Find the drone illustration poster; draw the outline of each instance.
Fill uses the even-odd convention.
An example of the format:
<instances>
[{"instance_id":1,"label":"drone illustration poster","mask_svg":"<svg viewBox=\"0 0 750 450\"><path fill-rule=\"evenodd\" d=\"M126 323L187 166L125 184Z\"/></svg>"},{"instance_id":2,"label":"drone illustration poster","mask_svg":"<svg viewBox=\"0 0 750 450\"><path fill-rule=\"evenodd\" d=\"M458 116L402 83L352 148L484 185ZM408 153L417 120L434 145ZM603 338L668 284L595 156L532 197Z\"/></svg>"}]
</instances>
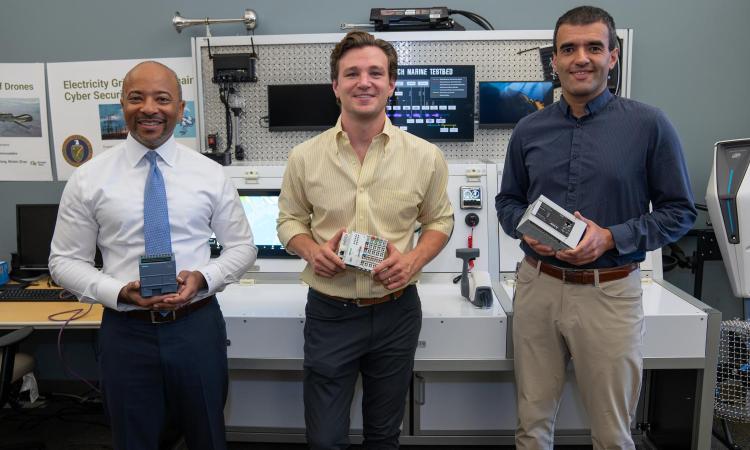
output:
<instances>
[{"instance_id":1,"label":"drone illustration poster","mask_svg":"<svg viewBox=\"0 0 750 450\"><path fill-rule=\"evenodd\" d=\"M128 136L120 102L123 78L130 69L142 60L112 60L47 64L50 107L55 161L58 180L68 180L75 168L120 143ZM195 97L196 85L192 58L162 58L154 60L164 64L175 71L182 86L183 98L186 104L182 120L175 126L174 135L177 141L189 147L197 149L195 110Z\"/></svg>"},{"instance_id":2,"label":"drone illustration poster","mask_svg":"<svg viewBox=\"0 0 750 450\"><path fill-rule=\"evenodd\" d=\"M52 177L47 121L46 95L43 64L0 64L0 181L51 181Z\"/></svg>"}]
</instances>

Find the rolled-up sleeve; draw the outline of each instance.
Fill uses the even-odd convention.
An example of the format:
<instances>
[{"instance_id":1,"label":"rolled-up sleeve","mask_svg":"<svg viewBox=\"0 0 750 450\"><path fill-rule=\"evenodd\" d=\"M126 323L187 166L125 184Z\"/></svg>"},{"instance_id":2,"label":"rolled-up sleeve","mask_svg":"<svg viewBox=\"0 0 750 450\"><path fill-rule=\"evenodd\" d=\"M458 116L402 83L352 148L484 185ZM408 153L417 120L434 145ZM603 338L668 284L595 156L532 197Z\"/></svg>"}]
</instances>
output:
<instances>
[{"instance_id":1,"label":"rolled-up sleeve","mask_svg":"<svg viewBox=\"0 0 750 450\"><path fill-rule=\"evenodd\" d=\"M440 232L448 236L452 233L454 224L453 209L450 203L447 192L448 172L447 164L440 151L435 147L435 153L433 173L423 201L421 210L417 219L422 225L423 231L431 230Z\"/></svg>"},{"instance_id":2,"label":"rolled-up sleeve","mask_svg":"<svg viewBox=\"0 0 750 450\"><path fill-rule=\"evenodd\" d=\"M312 236L311 229L311 220L312 206L307 199L304 189L304 160L296 149L291 152L283 178L279 201L279 215L277 221L277 231L280 242L286 247L289 241L296 235L305 234Z\"/></svg>"}]
</instances>

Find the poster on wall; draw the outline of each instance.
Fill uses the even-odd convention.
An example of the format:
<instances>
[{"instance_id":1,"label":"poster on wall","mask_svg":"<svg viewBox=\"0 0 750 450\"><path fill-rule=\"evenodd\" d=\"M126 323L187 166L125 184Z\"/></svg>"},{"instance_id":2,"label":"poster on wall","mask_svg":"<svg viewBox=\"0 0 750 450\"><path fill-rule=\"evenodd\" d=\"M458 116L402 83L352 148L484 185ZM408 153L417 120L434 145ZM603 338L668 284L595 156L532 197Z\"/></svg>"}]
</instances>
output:
<instances>
[{"instance_id":1,"label":"poster on wall","mask_svg":"<svg viewBox=\"0 0 750 450\"><path fill-rule=\"evenodd\" d=\"M55 161L58 180L68 180L75 168L120 143L128 136L120 102L123 78L130 69L142 60L113 60L107 61L56 63L47 63L49 95ZM192 59L188 57L154 59L175 70L182 85L185 108L183 118L175 127L174 134L177 141L191 148L197 148L195 109L195 96L196 86Z\"/></svg>"},{"instance_id":2,"label":"poster on wall","mask_svg":"<svg viewBox=\"0 0 750 450\"><path fill-rule=\"evenodd\" d=\"M47 118L46 95L43 64L0 64L0 181L48 181L52 180Z\"/></svg>"}]
</instances>

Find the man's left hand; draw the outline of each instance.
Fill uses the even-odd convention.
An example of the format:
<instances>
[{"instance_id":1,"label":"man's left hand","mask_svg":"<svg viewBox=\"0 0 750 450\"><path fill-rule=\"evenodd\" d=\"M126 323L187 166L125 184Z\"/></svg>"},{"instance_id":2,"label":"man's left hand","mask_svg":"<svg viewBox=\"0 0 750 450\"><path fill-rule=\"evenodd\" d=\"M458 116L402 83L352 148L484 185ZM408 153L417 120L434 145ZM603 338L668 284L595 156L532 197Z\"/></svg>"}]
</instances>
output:
<instances>
[{"instance_id":1,"label":"man's left hand","mask_svg":"<svg viewBox=\"0 0 750 450\"><path fill-rule=\"evenodd\" d=\"M585 218L576 210L575 217L583 221L587 224L585 234L575 249L558 251L554 256L558 259L577 266L587 264L594 261L608 250L615 248L615 244L611 233L608 229L600 227L592 221Z\"/></svg>"},{"instance_id":2,"label":"man's left hand","mask_svg":"<svg viewBox=\"0 0 750 450\"><path fill-rule=\"evenodd\" d=\"M182 306L188 302L202 289L207 288L207 284L203 275L200 271L191 271L183 270L178 274L177 278L178 289L175 295L169 297L164 300L164 304Z\"/></svg>"},{"instance_id":3,"label":"man's left hand","mask_svg":"<svg viewBox=\"0 0 750 450\"><path fill-rule=\"evenodd\" d=\"M419 270L413 256L413 252L403 254L389 241L387 247L388 257L385 259L373 269L373 278L383 284L387 289L392 290L400 288L406 285L415 273Z\"/></svg>"}]
</instances>

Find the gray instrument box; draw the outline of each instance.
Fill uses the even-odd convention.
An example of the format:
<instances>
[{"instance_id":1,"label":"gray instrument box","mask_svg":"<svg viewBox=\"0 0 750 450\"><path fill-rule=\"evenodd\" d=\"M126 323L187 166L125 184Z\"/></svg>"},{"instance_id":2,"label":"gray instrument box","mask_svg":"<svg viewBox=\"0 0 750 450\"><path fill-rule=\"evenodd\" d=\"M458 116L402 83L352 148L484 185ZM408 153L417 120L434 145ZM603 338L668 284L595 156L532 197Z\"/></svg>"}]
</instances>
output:
<instances>
[{"instance_id":1,"label":"gray instrument box","mask_svg":"<svg viewBox=\"0 0 750 450\"><path fill-rule=\"evenodd\" d=\"M367 272L371 272L386 256L387 241L378 237L356 232L348 232L343 234L339 242L338 255L348 267L350 267Z\"/></svg>"},{"instance_id":2,"label":"gray instrument box","mask_svg":"<svg viewBox=\"0 0 750 450\"><path fill-rule=\"evenodd\" d=\"M575 248L583 235L586 228L586 223L578 219L572 214L542 195L529 206L517 226L517 231L553 248L556 251Z\"/></svg>"}]
</instances>

